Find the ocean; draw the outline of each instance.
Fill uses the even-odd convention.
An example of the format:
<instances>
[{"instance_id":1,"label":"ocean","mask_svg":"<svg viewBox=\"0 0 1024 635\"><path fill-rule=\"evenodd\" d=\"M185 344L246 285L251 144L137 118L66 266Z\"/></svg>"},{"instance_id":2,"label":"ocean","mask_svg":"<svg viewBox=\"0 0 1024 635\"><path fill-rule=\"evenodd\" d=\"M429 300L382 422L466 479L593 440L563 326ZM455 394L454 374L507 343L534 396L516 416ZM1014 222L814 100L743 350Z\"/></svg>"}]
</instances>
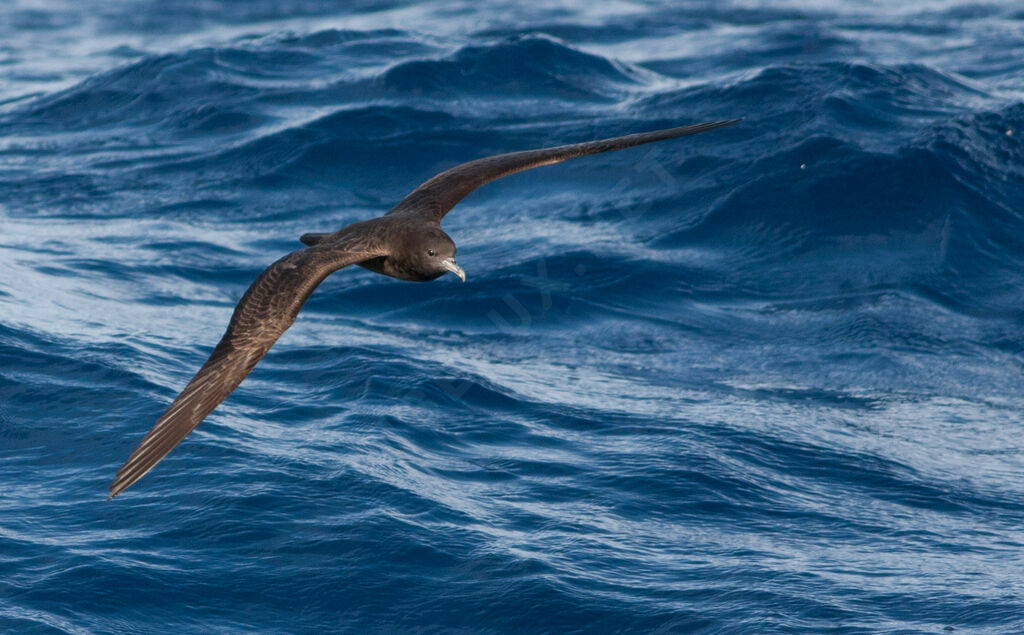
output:
<instances>
[{"instance_id":1,"label":"ocean","mask_svg":"<svg viewBox=\"0 0 1024 635\"><path fill-rule=\"evenodd\" d=\"M1024 9L1019 2L820 0L470 2L279 0L11 0L0 4L0 631L23 633L1024 633ZM301 246L297 237L381 215L437 171L489 155L737 116L734 127L522 172L478 189L444 219L469 281L402 282L351 267L329 277L252 375L157 468L115 500L105 501L113 474L214 348L246 286L272 261Z\"/></svg>"}]
</instances>

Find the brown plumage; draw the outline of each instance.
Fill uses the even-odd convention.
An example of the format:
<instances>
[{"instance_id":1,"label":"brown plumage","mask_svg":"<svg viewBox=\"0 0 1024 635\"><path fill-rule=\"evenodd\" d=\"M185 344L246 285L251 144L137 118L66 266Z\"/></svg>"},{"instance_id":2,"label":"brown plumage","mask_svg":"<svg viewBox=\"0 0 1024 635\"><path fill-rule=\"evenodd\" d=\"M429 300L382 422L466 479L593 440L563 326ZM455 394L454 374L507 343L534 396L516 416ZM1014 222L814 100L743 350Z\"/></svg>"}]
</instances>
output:
<instances>
[{"instance_id":1,"label":"brown plumage","mask_svg":"<svg viewBox=\"0 0 1024 635\"><path fill-rule=\"evenodd\" d=\"M483 184L517 172L569 159L694 134L730 125L740 120L727 120L647 132L577 144L497 155L460 164L426 181L381 218L354 223L335 233L302 235L301 241L310 247L290 253L269 266L253 282L236 307L224 336L200 370L154 425L121 468L109 488L111 499L138 480L157 464L226 398L242 381L292 323L309 295L331 273L353 264L402 280L428 281L451 271L465 281L465 273L455 262L455 243L441 230L439 222L461 199Z\"/></svg>"}]
</instances>

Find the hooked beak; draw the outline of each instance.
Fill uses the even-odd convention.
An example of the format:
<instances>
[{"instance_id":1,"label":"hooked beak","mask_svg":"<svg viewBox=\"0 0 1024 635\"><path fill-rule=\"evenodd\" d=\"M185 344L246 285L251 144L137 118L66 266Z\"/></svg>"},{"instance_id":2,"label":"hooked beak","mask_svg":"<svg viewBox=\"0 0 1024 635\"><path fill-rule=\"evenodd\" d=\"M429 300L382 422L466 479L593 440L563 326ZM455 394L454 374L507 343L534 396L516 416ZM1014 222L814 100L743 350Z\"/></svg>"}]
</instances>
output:
<instances>
[{"instance_id":1,"label":"hooked beak","mask_svg":"<svg viewBox=\"0 0 1024 635\"><path fill-rule=\"evenodd\" d=\"M456 264L454 257L448 258L442 261L442 266L448 271L458 276L464 284L466 280L466 275L464 270Z\"/></svg>"}]
</instances>

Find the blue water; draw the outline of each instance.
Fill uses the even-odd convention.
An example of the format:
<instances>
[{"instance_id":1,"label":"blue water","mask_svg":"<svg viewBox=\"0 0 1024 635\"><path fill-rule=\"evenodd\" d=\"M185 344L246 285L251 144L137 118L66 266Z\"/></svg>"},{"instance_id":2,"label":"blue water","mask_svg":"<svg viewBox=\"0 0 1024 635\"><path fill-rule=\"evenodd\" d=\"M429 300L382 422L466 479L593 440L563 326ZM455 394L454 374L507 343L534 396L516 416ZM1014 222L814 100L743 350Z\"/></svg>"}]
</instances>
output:
<instances>
[{"instance_id":1,"label":"blue water","mask_svg":"<svg viewBox=\"0 0 1024 635\"><path fill-rule=\"evenodd\" d=\"M675 633L1018 633L1024 631L1024 14L1018 3L814 1L677 2L423 2L18 0L0 3L0 632ZM300 245L296 238L381 214L422 181L448 166L490 154L742 115L735 127L526 172L478 189L445 219L469 282L402 283L354 267L329 278L253 375L156 469L115 501L104 500L115 471L213 348L246 286L267 264Z\"/></svg>"}]
</instances>

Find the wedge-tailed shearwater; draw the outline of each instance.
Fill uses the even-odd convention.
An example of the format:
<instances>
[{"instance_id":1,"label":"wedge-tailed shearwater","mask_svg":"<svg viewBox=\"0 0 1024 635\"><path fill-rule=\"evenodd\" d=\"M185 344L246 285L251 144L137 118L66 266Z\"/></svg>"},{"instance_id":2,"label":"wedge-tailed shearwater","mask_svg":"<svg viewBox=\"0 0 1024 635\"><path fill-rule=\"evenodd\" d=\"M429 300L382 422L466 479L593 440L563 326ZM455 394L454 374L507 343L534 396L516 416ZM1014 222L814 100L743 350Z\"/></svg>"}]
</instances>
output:
<instances>
[{"instance_id":1,"label":"wedge-tailed shearwater","mask_svg":"<svg viewBox=\"0 0 1024 635\"><path fill-rule=\"evenodd\" d=\"M703 132L737 123L739 118L646 132L582 143L496 155L462 163L429 179L383 216L351 224L335 233L305 234L299 239L309 247L292 252L272 264L256 278L235 308L226 332L206 362L154 425L115 476L109 488L112 499L151 470L242 382L254 367L293 322L307 298L327 276L344 267L355 264L384 275L408 281L430 281L450 272L465 282L465 271L455 262L456 244L440 227L440 221L463 197L486 183L517 172L570 159Z\"/></svg>"}]
</instances>

